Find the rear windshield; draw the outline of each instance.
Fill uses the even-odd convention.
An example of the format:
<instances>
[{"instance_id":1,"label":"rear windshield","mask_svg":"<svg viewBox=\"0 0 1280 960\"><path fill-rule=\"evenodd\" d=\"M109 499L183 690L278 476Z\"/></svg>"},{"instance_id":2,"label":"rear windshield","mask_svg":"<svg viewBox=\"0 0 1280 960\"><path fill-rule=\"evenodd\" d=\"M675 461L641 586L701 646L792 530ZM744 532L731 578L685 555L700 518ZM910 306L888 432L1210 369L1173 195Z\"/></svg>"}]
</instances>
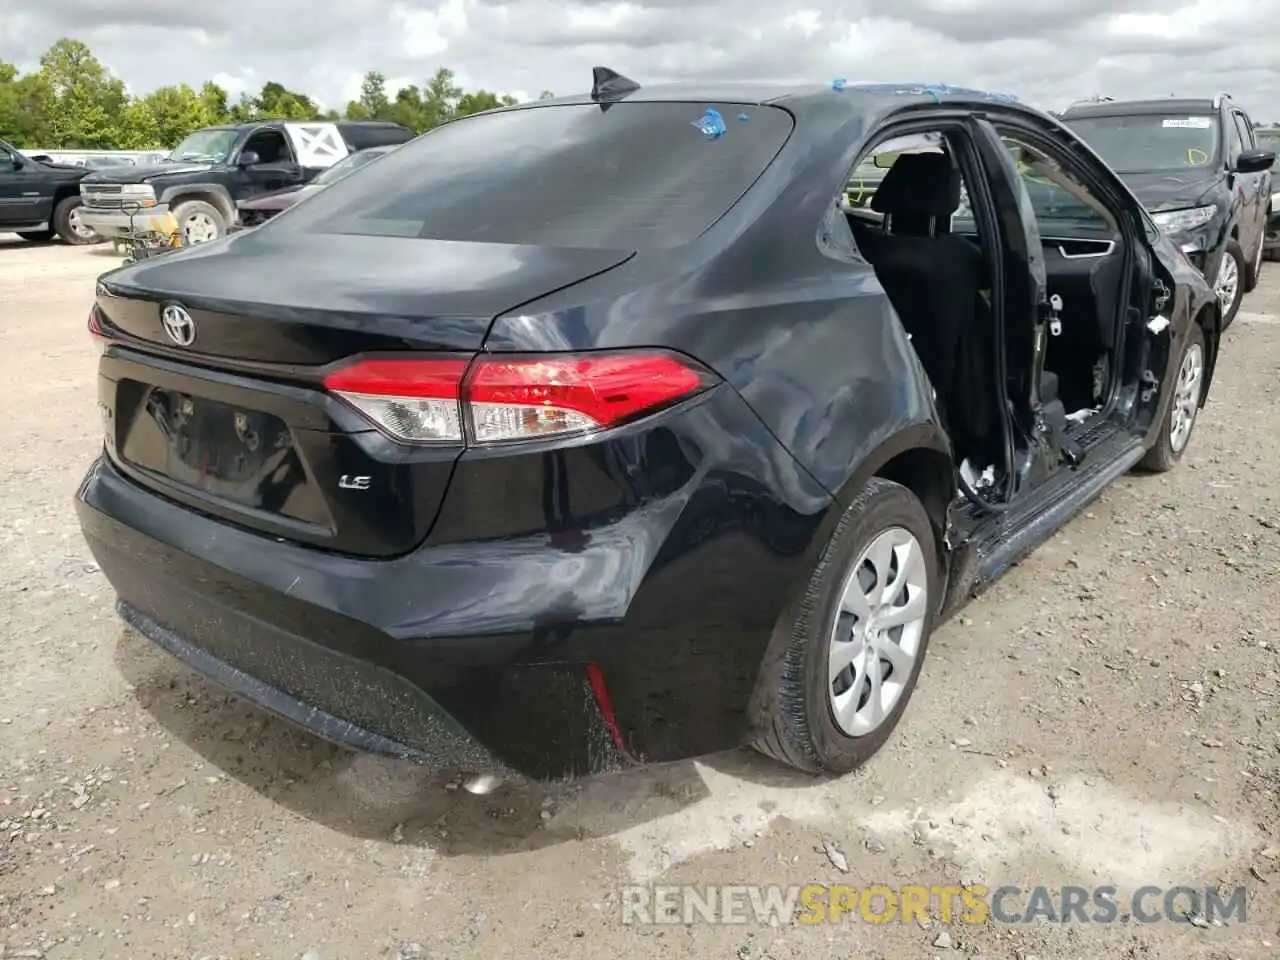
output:
<instances>
[{"instance_id":1,"label":"rear windshield","mask_svg":"<svg viewBox=\"0 0 1280 960\"><path fill-rule=\"evenodd\" d=\"M265 233L346 234L598 249L638 249L679 246L691 241L713 224L747 191L785 144L794 124L789 113L777 107L729 105L717 106L724 130L699 126L708 104L620 102L603 109L598 105L552 105L473 116L444 125L355 172L260 228Z\"/></svg>"},{"instance_id":2,"label":"rear windshield","mask_svg":"<svg viewBox=\"0 0 1280 960\"><path fill-rule=\"evenodd\" d=\"M1137 114L1131 115L1067 118L1065 123L1118 173L1173 171L1212 167L1218 159L1218 117L1209 115Z\"/></svg>"}]
</instances>

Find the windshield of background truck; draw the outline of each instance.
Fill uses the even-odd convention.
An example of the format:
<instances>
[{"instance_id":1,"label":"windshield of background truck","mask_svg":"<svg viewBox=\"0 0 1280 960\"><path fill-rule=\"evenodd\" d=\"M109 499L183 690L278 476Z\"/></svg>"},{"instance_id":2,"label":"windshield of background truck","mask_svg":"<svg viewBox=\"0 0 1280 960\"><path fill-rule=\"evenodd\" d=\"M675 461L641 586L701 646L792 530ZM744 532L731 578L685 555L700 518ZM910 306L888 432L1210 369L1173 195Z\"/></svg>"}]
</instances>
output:
<instances>
[{"instance_id":1,"label":"windshield of background truck","mask_svg":"<svg viewBox=\"0 0 1280 960\"><path fill-rule=\"evenodd\" d=\"M1119 174L1162 171L1170 172L1212 168L1218 158L1218 117L1210 115L1139 114L1135 115L1068 118L1065 123Z\"/></svg>"},{"instance_id":2,"label":"windshield of background truck","mask_svg":"<svg viewBox=\"0 0 1280 960\"><path fill-rule=\"evenodd\" d=\"M189 135L168 156L169 161L194 162L221 162L227 158L237 139L237 132L233 130L200 130Z\"/></svg>"}]
</instances>

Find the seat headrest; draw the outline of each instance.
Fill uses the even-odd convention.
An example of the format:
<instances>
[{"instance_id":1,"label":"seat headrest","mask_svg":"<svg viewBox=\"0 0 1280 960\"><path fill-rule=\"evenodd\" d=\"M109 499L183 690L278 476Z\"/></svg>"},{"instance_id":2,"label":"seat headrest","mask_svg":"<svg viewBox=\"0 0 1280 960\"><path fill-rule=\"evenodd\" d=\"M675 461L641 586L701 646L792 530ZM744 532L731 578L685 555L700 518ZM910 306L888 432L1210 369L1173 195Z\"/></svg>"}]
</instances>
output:
<instances>
[{"instance_id":1,"label":"seat headrest","mask_svg":"<svg viewBox=\"0 0 1280 960\"><path fill-rule=\"evenodd\" d=\"M921 217L950 218L960 206L961 176L948 155L939 153L900 154L873 195L870 206L874 211L894 217Z\"/></svg>"}]
</instances>

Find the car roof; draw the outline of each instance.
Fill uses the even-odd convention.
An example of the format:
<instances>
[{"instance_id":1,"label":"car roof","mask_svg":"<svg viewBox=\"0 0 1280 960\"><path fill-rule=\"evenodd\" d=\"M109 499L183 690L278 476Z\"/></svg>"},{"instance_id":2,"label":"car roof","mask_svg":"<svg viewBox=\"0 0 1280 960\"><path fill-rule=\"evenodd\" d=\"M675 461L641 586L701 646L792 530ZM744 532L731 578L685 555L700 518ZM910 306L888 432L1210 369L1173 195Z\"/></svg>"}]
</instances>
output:
<instances>
[{"instance_id":1,"label":"car roof","mask_svg":"<svg viewBox=\"0 0 1280 960\"><path fill-rule=\"evenodd\" d=\"M1074 119L1084 117L1128 116L1135 115L1180 114L1190 115L1218 113L1213 98L1167 98L1158 98L1080 103L1068 107L1062 114L1063 119Z\"/></svg>"},{"instance_id":2,"label":"car roof","mask_svg":"<svg viewBox=\"0 0 1280 960\"><path fill-rule=\"evenodd\" d=\"M985 104L999 102L1023 111L1040 115L1040 111L1020 103L1010 95L943 84L915 82L864 82L803 85L745 81L741 82L688 82L643 86L628 94L602 98L602 103L651 102L730 103L744 105L774 105L786 108L798 116L813 111L829 112L834 101L844 103L850 115L879 115L914 103ZM596 102L589 93L524 103L507 109L527 109L560 104L591 104Z\"/></svg>"}]
</instances>

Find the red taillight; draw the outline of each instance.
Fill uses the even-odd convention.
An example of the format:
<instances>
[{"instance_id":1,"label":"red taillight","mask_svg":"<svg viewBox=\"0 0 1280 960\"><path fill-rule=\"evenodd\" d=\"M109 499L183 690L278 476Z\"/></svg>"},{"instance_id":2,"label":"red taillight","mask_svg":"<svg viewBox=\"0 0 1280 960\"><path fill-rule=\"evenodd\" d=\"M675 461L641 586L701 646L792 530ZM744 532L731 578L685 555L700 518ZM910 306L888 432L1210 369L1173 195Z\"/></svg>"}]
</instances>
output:
<instances>
[{"instance_id":1,"label":"red taillight","mask_svg":"<svg viewBox=\"0 0 1280 960\"><path fill-rule=\"evenodd\" d=\"M88 318L88 330L93 344L96 351L100 354L105 350L106 344L106 337L101 325L98 308L95 305L91 307Z\"/></svg>"},{"instance_id":2,"label":"red taillight","mask_svg":"<svg viewBox=\"0 0 1280 960\"><path fill-rule=\"evenodd\" d=\"M647 352L522 356L488 355L470 363L456 359L385 359L361 361L325 377L325 387L346 400L393 437L410 442L461 442L465 423L473 443L488 443L580 434L611 427L698 393L712 383L710 374L668 353Z\"/></svg>"},{"instance_id":3,"label":"red taillight","mask_svg":"<svg viewBox=\"0 0 1280 960\"><path fill-rule=\"evenodd\" d=\"M459 389L469 361L462 359L379 359L362 361L334 372L325 378L326 388L344 399L395 439L416 443L437 442L461 442L463 438Z\"/></svg>"}]
</instances>

